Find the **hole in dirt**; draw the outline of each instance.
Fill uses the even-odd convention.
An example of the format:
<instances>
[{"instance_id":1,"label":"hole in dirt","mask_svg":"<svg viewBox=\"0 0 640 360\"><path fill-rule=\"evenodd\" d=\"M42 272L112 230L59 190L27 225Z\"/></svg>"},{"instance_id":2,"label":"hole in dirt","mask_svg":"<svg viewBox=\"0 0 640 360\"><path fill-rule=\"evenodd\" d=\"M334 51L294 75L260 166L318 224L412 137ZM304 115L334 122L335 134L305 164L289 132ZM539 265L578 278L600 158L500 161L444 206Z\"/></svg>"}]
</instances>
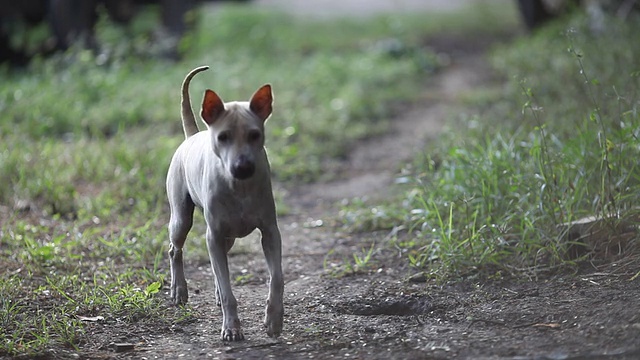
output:
<instances>
[{"instance_id":1,"label":"hole in dirt","mask_svg":"<svg viewBox=\"0 0 640 360\"><path fill-rule=\"evenodd\" d=\"M427 313L434 309L433 305L424 298L388 298L384 299L373 299L351 300L341 303L335 305L335 310L343 314L368 316L383 315L391 315L406 316L417 315Z\"/></svg>"}]
</instances>

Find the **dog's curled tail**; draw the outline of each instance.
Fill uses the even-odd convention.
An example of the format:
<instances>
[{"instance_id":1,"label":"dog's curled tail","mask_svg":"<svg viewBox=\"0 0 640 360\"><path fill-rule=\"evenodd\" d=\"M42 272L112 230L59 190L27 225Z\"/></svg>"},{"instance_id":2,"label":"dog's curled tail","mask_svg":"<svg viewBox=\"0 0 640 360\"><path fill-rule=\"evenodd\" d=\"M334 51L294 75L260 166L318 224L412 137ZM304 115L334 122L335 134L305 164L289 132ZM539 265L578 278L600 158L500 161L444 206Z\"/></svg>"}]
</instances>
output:
<instances>
[{"instance_id":1,"label":"dog's curled tail","mask_svg":"<svg viewBox=\"0 0 640 360\"><path fill-rule=\"evenodd\" d=\"M199 131L196 122L195 117L191 105L189 91L189 86L190 82L194 76L198 73L210 68L207 66L200 66L190 71L185 78L182 85L181 109L183 129L186 138L187 138L195 134Z\"/></svg>"}]
</instances>

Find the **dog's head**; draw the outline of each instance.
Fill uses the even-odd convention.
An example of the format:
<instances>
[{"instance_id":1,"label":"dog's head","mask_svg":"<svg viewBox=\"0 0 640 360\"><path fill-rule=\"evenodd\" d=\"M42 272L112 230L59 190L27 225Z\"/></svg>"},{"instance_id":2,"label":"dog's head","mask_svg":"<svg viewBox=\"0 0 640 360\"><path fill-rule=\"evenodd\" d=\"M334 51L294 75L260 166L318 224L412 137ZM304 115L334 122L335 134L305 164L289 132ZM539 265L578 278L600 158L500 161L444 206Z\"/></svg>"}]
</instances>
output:
<instances>
[{"instance_id":1,"label":"dog's head","mask_svg":"<svg viewBox=\"0 0 640 360\"><path fill-rule=\"evenodd\" d=\"M211 138L213 151L220 159L226 172L235 179L242 180L250 178L255 174L257 156L263 151L264 141L264 124L271 114L273 98L270 85L266 84L256 91L248 102L230 102L225 104L222 100L214 91L206 89L202 105L201 115L208 128Z\"/></svg>"}]
</instances>

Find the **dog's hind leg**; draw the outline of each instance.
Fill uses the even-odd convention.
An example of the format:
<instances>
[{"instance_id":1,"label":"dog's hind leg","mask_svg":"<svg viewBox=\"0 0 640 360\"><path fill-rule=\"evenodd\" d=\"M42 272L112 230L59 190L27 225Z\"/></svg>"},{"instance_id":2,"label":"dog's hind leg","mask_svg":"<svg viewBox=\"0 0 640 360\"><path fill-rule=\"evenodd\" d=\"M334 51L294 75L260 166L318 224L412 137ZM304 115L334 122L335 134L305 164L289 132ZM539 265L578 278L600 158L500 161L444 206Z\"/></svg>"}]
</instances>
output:
<instances>
[{"instance_id":1,"label":"dog's hind leg","mask_svg":"<svg viewBox=\"0 0 640 360\"><path fill-rule=\"evenodd\" d=\"M193 202L188 195L178 198L174 197L170 203L171 207L171 214L168 228L170 241L170 248L169 252L171 271L171 286L170 290L172 302L177 305L185 304L188 300L188 292L187 285L184 273L183 254L183 248L187 235L191 228L193 223L193 214L195 206Z\"/></svg>"}]
</instances>

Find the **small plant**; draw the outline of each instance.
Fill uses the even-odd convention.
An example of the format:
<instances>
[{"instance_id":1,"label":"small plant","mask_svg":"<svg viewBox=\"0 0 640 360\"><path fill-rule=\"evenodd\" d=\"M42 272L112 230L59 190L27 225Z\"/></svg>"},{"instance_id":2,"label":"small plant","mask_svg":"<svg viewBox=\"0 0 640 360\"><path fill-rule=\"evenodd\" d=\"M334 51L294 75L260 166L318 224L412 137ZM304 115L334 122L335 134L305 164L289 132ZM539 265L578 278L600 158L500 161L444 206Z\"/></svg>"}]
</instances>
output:
<instances>
[{"instance_id":1,"label":"small plant","mask_svg":"<svg viewBox=\"0 0 640 360\"><path fill-rule=\"evenodd\" d=\"M323 265L325 270L330 276L337 277L341 277L348 276L369 271L373 269L374 265L373 255L377 249L376 244L372 243L368 249L361 249L361 253L353 253L350 258L346 256L342 256L340 260L331 259L335 256L335 250L333 249L328 252L324 259Z\"/></svg>"},{"instance_id":2,"label":"small plant","mask_svg":"<svg viewBox=\"0 0 640 360\"><path fill-rule=\"evenodd\" d=\"M246 272L242 274L235 277L234 282L237 285L242 285L247 283L253 279L253 274Z\"/></svg>"},{"instance_id":3,"label":"small plant","mask_svg":"<svg viewBox=\"0 0 640 360\"><path fill-rule=\"evenodd\" d=\"M375 248L375 243L372 243L368 250L365 252L363 248L362 250L363 254L362 256L355 253L354 252L353 257L355 264L355 269L361 271L370 267L371 265L371 261Z\"/></svg>"},{"instance_id":4,"label":"small plant","mask_svg":"<svg viewBox=\"0 0 640 360\"><path fill-rule=\"evenodd\" d=\"M144 294L148 297L150 297L155 294L158 293L161 287L161 283L158 281L154 282L153 282L146 287L144 291Z\"/></svg>"}]
</instances>

